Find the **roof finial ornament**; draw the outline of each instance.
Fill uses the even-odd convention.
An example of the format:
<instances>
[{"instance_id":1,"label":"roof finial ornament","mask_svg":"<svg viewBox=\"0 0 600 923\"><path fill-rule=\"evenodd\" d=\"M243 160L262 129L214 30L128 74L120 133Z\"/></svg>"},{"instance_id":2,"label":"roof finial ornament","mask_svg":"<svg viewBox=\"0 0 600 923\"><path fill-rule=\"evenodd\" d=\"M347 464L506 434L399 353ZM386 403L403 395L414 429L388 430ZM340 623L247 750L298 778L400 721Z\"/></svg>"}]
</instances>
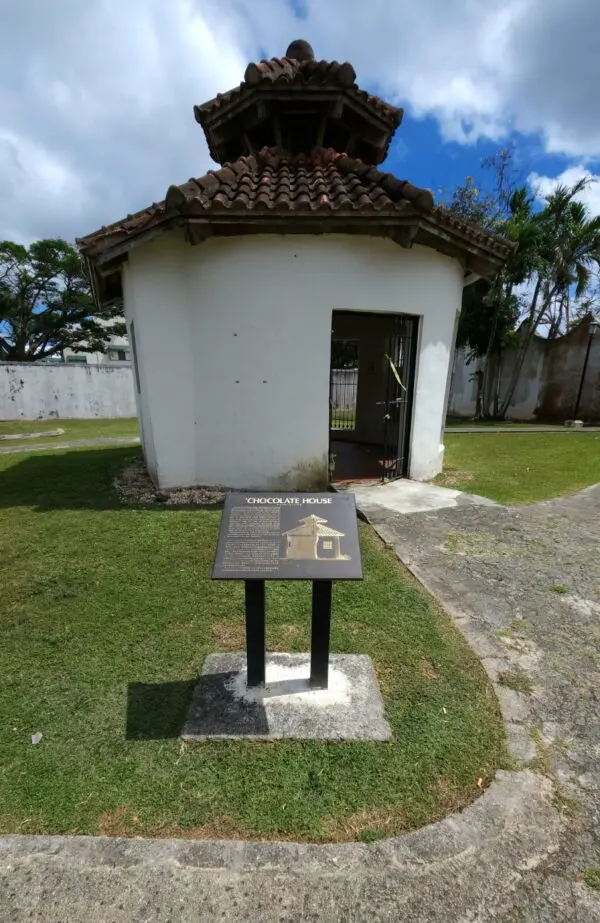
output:
<instances>
[{"instance_id":1,"label":"roof finial ornament","mask_svg":"<svg viewBox=\"0 0 600 923\"><path fill-rule=\"evenodd\" d=\"M297 60L301 62L310 60L314 60L314 52L311 45L307 41L299 39L292 42L288 47L285 57Z\"/></svg>"}]
</instances>

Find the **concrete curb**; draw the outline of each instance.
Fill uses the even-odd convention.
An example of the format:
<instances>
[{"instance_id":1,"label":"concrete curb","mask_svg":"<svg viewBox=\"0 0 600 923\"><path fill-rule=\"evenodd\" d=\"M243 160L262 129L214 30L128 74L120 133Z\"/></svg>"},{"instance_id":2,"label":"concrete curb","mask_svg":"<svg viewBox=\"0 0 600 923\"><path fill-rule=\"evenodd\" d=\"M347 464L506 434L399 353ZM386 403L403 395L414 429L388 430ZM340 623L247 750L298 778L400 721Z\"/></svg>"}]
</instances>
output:
<instances>
[{"instance_id":1,"label":"concrete curb","mask_svg":"<svg viewBox=\"0 0 600 923\"><path fill-rule=\"evenodd\" d=\"M52 437L56 437L64 434L65 430L62 428L56 428L58 429L24 433L14 433L0 434L0 442L14 440L26 440Z\"/></svg>"},{"instance_id":2,"label":"concrete curb","mask_svg":"<svg viewBox=\"0 0 600 923\"><path fill-rule=\"evenodd\" d=\"M401 919L435 922L492 917L465 917L468 912L509 906L514 889L526 872L542 864L558 847L559 816L552 806L550 782L526 770L518 773L501 772L483 796L465 811L411 833L375 844L318 845L283 843L155 841L84 837L45 837L11 836L0 838L0 905L13 913L11 920L33 919L53 923L94 920L121 923L133 921L211 921L218 919L272 923L283 921L395 921ZM535 814L536 824L522 822Z\"/></svg>"},{"instance_id":3,"label":"concrete curb","mask_svg":"<svg viewBox=\"0 0 600 923\"><path fill-rule=\"evenodd\" d=\"M479 799L463 811L409 833L370 844L352 843L319 845L310 843L153 839L82 836L28 836L12 835L0 837L0 868L24 859L66 861L76 867L86 868L147 866L167 862L182 868L229 870L238 873L263 869L271 872L301 874L307 870L341 874L370 866L383 870L385 864L409 874L417 870L422 877L425 862L432 867L471 853L476 848L480 856L495 841L504 840L518 824L521 810L536 803L544 813L552 795L550 781L527 770L517 772L499 771L495 780ZM536 839L537 861L548 851L552 851L552 844L543 834ZM486 843L479 839L484 827Z\"/></svg>"},{"instance_id":4,"label":"concrete curb","mask_svg":"<svg viewBox=\"0 0 600 923\"><path fill-rule=\"evenodd\" d=\"M0 446L0 454L6 454L29 453L37 451L62 450L86 447L116 445L140 444L140 437L98 437L98 438L74 440L57 443L48 443L17 446Z\"/></svg>"}]
</instances>

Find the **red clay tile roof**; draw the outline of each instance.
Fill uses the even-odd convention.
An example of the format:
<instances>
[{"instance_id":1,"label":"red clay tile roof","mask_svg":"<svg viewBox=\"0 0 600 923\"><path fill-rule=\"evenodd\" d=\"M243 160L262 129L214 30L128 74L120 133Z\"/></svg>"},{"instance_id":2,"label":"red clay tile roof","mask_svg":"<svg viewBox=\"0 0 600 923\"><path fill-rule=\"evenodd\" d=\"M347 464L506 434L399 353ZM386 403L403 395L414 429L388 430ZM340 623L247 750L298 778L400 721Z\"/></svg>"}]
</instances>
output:
<instances>
[{"instance_id":1,"label":"red clay tile roof","mask_svg":"<svg viewBox=\"0 0 600 923\"><path fill-rule=\"evenodd\" d=\"M498 268L514 248L513 244L453 215L441 207L434 206L432 193L331 149L293 157L276 149L265 149L255 156L242 157L202 177L168 189L165 200L78 240L79 248L92 259L116 247L125 252L139 238L196 220L215 228L222 224L240 224L236 233L244 233L243 222L260 220L262 232L276 228L280 232L294 223L304 228L311 218L319 220L320 231L335 231L343 224L366 234L381 232L384 225L390 230L410 226L418 227L417 242L448 252L449 241L455 249L480 253L490 266Z\"/></svg>"},{"instance_id":2,"label":"red clay tile roof","mask_svg":"<svg viewBox=\"0 0 600 923\"><path fill-rule=\"evenodd\" d=\"M362 213L397 215L410 208L429 213L433 207L433 193L331 149L316 151L310 156L302 154L292 157L276 149L266 149L256 155L244 157L179 186L170 186L164 201L86 236L77 241L84 252L111 246L115 239L129 237L176 214L187 216L225 213L242 215L251 212L277 213L291 217L293 213Z\"/></svg>"},{"instance_id":3,"label":"red clay tile roof","mask_svg":"<svg viewBox=\"0 0 600 923\"><path fill-rule=\"evenodd\" d=\"M343 88L351 97L360 100L376 110L378 114L392 129L396 129L402 121L403 109L395 107L357 87L355 82L356 74L351 64L310 59L301 61L285 57L271 59L249 64L244 75L244 80L238 87L217 96L213 99L194 107L195 118L201 125L220 109L239 99L246 90L262 85L296 86L322 88L335 87Z\"/></svg>"},{"instance_id":4,"label":"red clay tile roof","mask_svg":"<svg viewBox=\"0 0 600 923\"><path fill-rule=\"evenodd\" d=\"M398 212L411 205L425 211L433 209L433 197L431 192L394 177L347 155L330 149L317 151L310 155L300 154L292 157L276 149L266 149L256 156L244 157L198 179L168 190L165 205L189 213L208 210L245 210L322 211L328 213L345 210Z\"/></svg>"}]
</instances>

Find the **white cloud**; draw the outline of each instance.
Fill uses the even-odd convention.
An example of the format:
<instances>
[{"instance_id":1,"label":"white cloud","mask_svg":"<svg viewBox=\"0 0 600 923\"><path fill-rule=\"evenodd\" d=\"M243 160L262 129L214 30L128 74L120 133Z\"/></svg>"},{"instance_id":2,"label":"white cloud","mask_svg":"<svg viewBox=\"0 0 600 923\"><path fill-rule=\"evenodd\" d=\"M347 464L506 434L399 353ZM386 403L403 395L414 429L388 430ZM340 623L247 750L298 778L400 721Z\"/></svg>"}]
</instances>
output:
<instances>
[{"instance_id":1,"label":"white cloud","mask_svg":"<svg viewBox=\"0 0 600 923\"><path fill-rule=\"evenodd\" d=\"M35 0L23 0L4 13L0 44L0 236L26 241L47 235L74 237L162 198L169 184L203 173L211 165L201 128L194 121L193 104L239 82L252 48L245 49L244 37L235 40L233 18L220 21L209 1L196 6L189 0L127 0L126 4L110 0L62 0L55 4L40 4Z\"/></svg>"},{"instance_id":2,"label":"white cloud","mask_svg":"<svg viewBox=\"0 0 600 923\"><path fill-rule=\"evenodd\" d=\"M460 4L443 0L396 0L372 0L367 4L354 0L305 0L305 17L299 29L313 44L318 56L343 58L355 64L360 80L369 80L418 115L435 115L446 138L465 142L482 136L497 139L513 128L525 133L542 133L547 149L577 157L600 156L600 100L596 89L600 81L600 4L594 0L466 0ZM289 34L287 18L276 15L282 0L262 0L262 9L271 9L266 19L265 42L270 49L284 46ZM253 9L251 0L239 0L242 6Z\"/></svg>"},{"instance_id":3,"label":"white cloud","mask_svg":"<svg viewBox=\"0 0 600 923\"><path fill-rule=\"evenodd\" d=\"M291 0L86 0L54 0L5 0L0 38L0 235L25 240L40 236L78 236L162 197L168 185L202 173L211 165L201 129L193 120L192 105L240 83L247 62L261 54L283 55L290 40L303 36L312 42L317 56L353 62L359 81L418 115L435 116L445 137L467 143L481 136L499 140L511 129L540 134L548 151L565 153L580 163L600 155L600 2L592 0L466 0L460 4L441 0L398 1L380 0L303 0L301 20L295 16Z\"/></svg>"},{"instance_id":4,"label":"white cloud","mask_svg":"<svg viewBox=\"0 0 600 923\"><path fill-rule=\"evenodd\" d=\"M529 175L528 180L530 186L536 197L542 202L545 198L553 193L559 185L571 187L581 179L586 179L590 181L584 190L576 197L588 207L592 215L600 215L600 175L596 175L581 164L571 166L555 177L544 176L534 172Z\"/></svg>"}]
</instances>

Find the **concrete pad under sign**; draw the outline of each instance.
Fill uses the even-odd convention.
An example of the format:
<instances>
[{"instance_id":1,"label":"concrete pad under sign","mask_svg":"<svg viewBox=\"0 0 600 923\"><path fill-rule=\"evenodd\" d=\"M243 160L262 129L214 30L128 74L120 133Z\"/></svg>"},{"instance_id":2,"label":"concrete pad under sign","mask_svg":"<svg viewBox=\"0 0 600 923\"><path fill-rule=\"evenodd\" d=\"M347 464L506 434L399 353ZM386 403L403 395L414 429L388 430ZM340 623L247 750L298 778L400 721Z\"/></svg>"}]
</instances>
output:
<instances>
[{"instance_id":1,"label":"concrete pad under sign","mask_svg":"<svg viewBox=\"0 0 600 923\"><path fill-rule=\"evenodd\" d=\"M309 685L310 654L267 653L265 686L248 689L246 679L246 655L242 653L208 655L199 678L181 737L185 740L240 738L263 740L284 739L363 740L385 741L391 739L391 730L385 718L383 702L371 658L365 655L334 654L330 656L328 689L311 689Z\"/></svg>"}]
</instances>

